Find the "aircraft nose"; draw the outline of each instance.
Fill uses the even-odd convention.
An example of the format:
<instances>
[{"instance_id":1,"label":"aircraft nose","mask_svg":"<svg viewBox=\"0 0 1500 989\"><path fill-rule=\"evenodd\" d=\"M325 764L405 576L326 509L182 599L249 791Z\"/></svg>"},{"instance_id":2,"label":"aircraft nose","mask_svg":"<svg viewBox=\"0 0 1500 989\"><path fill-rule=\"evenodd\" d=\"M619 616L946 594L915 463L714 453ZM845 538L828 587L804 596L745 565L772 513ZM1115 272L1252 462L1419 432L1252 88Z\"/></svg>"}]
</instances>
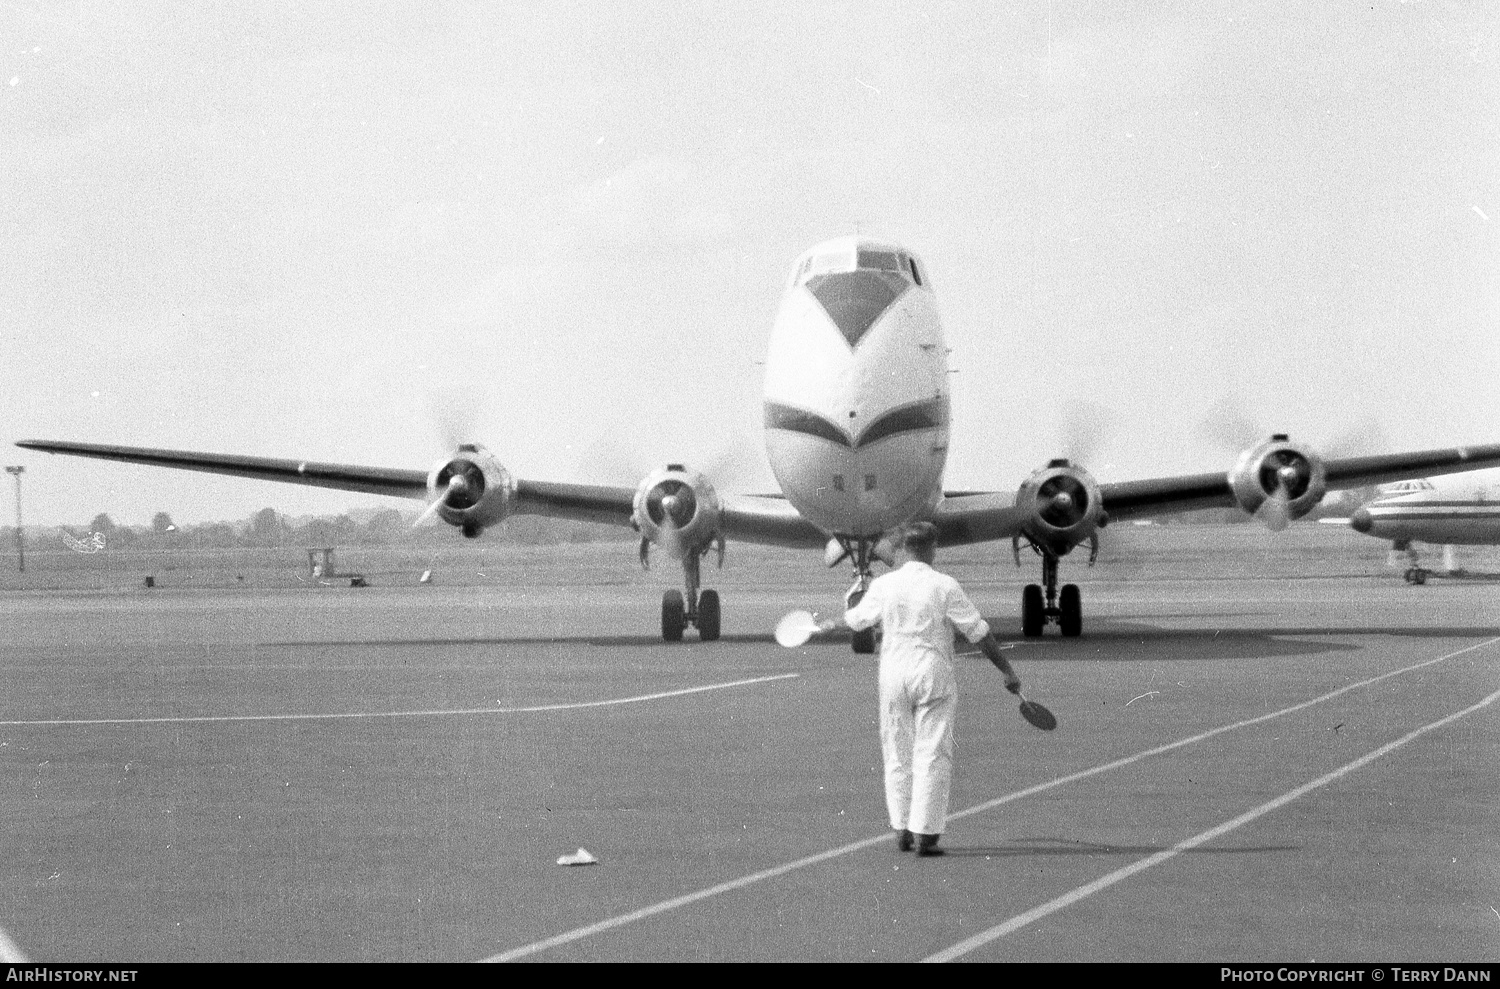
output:
<instances>
[{"instance_id":1,"label":"aircraft nose","mask_svg":"<svg viewBox=\"0 0 1500 989\"><path fill-rule=\"evenodd\" d=\"M1360 507L1351 514L1349 525L1356 531L1362 533L1369 533L1373 527L1373 519L1371 513L1365 507Z\"/></svg>"}]
</instances>

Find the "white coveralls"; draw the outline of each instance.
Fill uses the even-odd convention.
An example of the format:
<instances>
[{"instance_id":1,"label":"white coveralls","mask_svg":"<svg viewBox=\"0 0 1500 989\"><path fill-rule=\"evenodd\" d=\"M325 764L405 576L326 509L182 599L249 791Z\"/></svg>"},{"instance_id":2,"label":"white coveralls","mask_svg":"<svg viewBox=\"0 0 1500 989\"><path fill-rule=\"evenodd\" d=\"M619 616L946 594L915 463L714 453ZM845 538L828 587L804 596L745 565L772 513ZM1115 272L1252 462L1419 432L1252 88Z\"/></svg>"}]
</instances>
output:
<instances>
[{"instance_id":1,"label":"white coveralls","mask_svg":"<svg viewBox=\"0 0 1500 989\"><path fill-rule=\"evenodd\" d=\"M954 627L973 643L982 640L991 630L956 580L919 561L912 561L875 579L860 602L845 613L845 624L858 631L880 623L883 630L879 672L881 739L884 759L886 798L892 827L922 834L942 834L946 816L952 773L953 732L957 698L953 646Z\"/></svg>"}]
</instances>

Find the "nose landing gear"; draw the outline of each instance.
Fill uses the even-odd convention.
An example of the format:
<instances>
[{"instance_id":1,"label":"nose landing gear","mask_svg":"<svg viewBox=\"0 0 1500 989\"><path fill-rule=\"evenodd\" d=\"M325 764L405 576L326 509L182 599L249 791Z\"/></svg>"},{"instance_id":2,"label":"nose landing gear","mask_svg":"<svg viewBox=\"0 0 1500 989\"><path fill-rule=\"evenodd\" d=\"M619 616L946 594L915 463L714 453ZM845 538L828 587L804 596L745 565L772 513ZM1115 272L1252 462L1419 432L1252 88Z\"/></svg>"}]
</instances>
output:
<instances>
[{"instance_id":1,"label":"nose landing gear","mask_svg":"<svg viewBox=\"0 0 1500 989\"><path fill-rule=\"evenodd\" d=\"M848 557L853 559L854 582L845 596L846 610L859 603L867 591L873 578L873 564L876 560L889 563L875 551L879 540L863 539L857 540L841 539ZM878 626L854 632L851 641L852 651L857 654L872 654L876 652L878 641Z\"/></svg>"}]
</instances>

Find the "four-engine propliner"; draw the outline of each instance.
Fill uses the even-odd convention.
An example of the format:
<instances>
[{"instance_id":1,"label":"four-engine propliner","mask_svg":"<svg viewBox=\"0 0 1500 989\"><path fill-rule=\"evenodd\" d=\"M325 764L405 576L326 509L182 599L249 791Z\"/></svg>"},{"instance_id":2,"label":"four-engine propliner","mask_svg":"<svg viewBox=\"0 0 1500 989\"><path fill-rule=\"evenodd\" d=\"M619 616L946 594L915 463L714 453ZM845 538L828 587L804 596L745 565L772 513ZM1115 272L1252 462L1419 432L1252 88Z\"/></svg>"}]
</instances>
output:
<instances>
[{"instance_id":1,"label":"four-engine propliner","mask_svg":"<svg viewBox=\"0 0 1500 989\"><path fill-rule=\"evenodd\" d=\"M1070 638L1082 630L1081 596L1076 585L1058 586L1059 559L1087 541L1095 559L1101 530L1110 519L1129 520L1182 511L1237 506L1276 530L1309 512L1328 490L1500 466L1500 444L1322 460L1278 435L1245 451L1228 473L1211 472L1097 483L1087 471L1063 459L1027 478L1015 496L1001 491L949 491L943 481L950 436L949 354L926 265L897 243L856 235L817 243L796 260L770 334L762 399L768 464L780 490L775 493L719 495L704 476L675 464L651 473L636 487L514 478L482 447L466 443L429 471L242 455L49 440L19 441L18 446L47 452L429 501L422 519L436 515L472 539L513 513L631 526L641 536L641 563L647 565L652 544L683 565L683 590L663 594L662 635L676 641L691 624L705 641L720 637L719 595L701 588L701 559L714 547L722 557L725 539L808 550L834 543L828 563L852 559L855 581L845 601L854 602L868 588L881 535L918 518L936 523L943 547L1010 539L1017 559L1023 538L1042 559L1042 583L1027 586L1022 603L1022 632L1033 637L1053 622ZM856 651L872 651L874 637L855 637Z\"/></svg>"}]
</instances>

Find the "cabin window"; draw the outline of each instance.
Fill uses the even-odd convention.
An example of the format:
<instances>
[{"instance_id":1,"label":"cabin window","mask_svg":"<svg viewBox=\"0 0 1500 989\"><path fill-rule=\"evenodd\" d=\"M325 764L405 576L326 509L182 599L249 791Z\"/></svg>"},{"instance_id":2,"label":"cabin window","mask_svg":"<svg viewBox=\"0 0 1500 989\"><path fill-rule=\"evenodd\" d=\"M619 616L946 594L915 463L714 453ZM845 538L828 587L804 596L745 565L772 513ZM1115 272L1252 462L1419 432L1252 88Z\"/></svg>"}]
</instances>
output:
<instances>
[{"instance_id":1,"label":"cabin window","mask_svg":"<svg viewBox=\"0 0 1500 989\"><path fill-rule=\"evenodd\" d=\"M914 282L920 287L923 283L922 278L919 272L915 259L907 257L907 264Z\"/></svg>"},{"instance_id":2,"label":"cabin window","mask_svg":"<svg viewBox=\"0 0 1500 989\"><path fill-rule=\"evenodd\" d=\"M864 478L864 488L866 492L873 491L876 489L876 474L866 474Z\"/></svg>"},{"instance_id":3,"label":"cabin window","mask_svg":"<svg viewBox=\"0 0 1500 989\"><path fill-rule=\"evenodd\" d=\"M845 490L844 477L842 474L833 475L833 486L835 491L842 492Z\"/></svg>"}]
</instances>

